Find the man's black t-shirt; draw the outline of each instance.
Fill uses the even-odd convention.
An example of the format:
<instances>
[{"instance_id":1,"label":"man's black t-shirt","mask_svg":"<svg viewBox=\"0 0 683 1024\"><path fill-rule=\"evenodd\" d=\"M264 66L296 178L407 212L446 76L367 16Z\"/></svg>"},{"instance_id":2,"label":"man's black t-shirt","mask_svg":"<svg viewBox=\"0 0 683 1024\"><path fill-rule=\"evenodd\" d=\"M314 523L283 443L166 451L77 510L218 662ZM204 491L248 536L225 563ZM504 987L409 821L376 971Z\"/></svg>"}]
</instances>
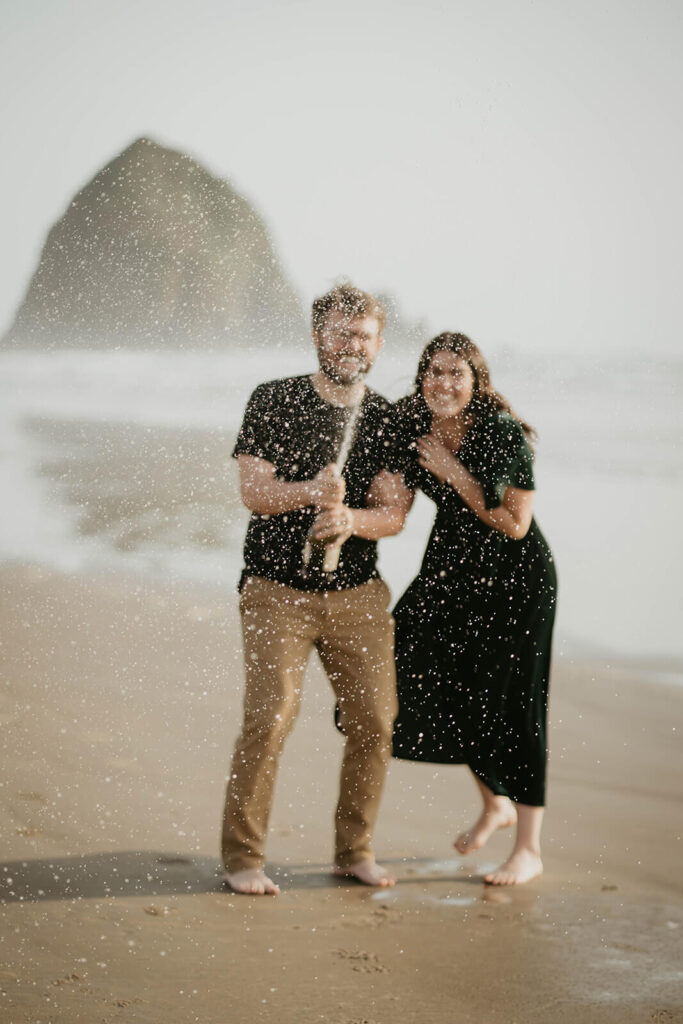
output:
<instances>
[{"instance_id":1,"label":"man's black t-shirt","mask_svg":"<svg viewBox=\"0 0 683 1024\"><path fill-rule=\"evenodd\" d=\"M337 457L343 432L351 414L350 408L331 405L318 395L309 376L299 376L269 382L257 387L249 401L233 454L255 456L274 464L278 479L290 482L309 480ZM376 542L354 537L349 538L342 547L337 571L331 574L323 573L312 565L304 567L303 554L307 533L317 513L310 508L269 516L251 514L244 549L245 565L240 586L247 576L253 575L280 582L296 589L308 591L340 590L357 586L377 577L376 560ZM389 402L366 387L355 431L355 438L342 475L346 483L345 504L352 508L364 508L366 495L373 479L386 466L389 455Z\"/></svg>"}]
</instances>

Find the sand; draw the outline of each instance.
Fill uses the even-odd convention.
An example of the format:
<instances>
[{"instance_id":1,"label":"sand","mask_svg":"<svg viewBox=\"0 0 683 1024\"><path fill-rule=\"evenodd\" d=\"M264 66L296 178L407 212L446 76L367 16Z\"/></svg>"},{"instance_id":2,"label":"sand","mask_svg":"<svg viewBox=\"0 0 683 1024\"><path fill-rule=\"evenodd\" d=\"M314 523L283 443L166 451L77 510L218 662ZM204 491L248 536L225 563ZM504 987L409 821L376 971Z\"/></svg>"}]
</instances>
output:
<instances>
[{"instance_id":1,"label":"sand","mask_svg":"<svg viewBox=\"0 0 683 1024\"><path fill-rule=\"evenodd\" d=\"M479 874L505 857L511 834L498 833L484 850L463 860L452 849L452 839L476 814L475 790L464 768L392 763L375 843L378 857L399 875L395 890L380 893L330 876L332 820L341 743L332 723L332 695L317 664L311 663L302 714L283 757L269 843L270 867L283 889L280 898L238 897L219 884L218 833L226 771L240 716L242 676L235 595L194 585L164 586L121 575L66 575L27 565L1 570L2 724L0 911L0 1021L17 1024L125 1022L243 1024L253 1021L292 1024L497 1024L683 1021L683 901L681 897L681 690L657 682L646 666L613 668L564 660L555 665L552 686L550 790L543 877L515 890L484 887Z\"/></svg>"}]
</instances>

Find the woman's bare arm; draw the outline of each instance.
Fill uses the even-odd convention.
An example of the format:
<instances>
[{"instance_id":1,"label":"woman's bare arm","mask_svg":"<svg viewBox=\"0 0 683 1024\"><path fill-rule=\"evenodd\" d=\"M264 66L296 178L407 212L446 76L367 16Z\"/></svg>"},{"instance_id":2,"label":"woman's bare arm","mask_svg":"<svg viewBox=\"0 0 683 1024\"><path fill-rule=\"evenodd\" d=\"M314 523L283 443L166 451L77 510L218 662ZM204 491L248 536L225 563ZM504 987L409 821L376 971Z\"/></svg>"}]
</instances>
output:
<instances>
[{"instance_id":1,"label":"woman's bare arm","mask_svg":"<svg viewBox=\"0 0 683 1024\"><path fill-rule=\"evenodd\" d=\"M440 480L452 486L472 511L487 525L514 539L521 539L527 534L532 520L534 495L533 491L507 486L501 506L487 510L482 486L453 453L434 437L428 435L418 440L419 463Z\"/></svg>"}]
</instances>

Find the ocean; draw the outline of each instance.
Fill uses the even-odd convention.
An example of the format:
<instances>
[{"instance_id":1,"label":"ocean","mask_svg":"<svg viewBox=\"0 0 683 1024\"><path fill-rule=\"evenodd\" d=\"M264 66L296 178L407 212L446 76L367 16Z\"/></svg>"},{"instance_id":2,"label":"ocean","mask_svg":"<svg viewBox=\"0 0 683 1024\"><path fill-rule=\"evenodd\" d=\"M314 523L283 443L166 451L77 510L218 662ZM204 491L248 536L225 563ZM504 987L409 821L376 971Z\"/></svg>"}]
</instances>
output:
<instances>
[{"instance_id":1,"label":"ocean","mask_svg":"<svg viewBox=\"0 0 683 1024\"><path fill-rule=\"evenodd\" d=\"M168 581L197 580L231 592L236 587L247 515L239 500L231 447L248 395L259 381L315 369L313 348L225 353L118 350L8 351L0 354L0 561L43 565L73 572L124 570ZM536 517L555 554L560 580L556 654L565 658L598 658L609 664L640 662L662 679L683 679L683 547L680 522L683 500L683 360L656 357L612 359L578 353L527 354L507 349L488 354L494 383L538 432ZM418 569L434 510L427 499L418 498L403 534L380 543L380 567L396 598ZM385 347L368 382L392 399L409 390L418 354Z\"/></svg>"}]
</instances>

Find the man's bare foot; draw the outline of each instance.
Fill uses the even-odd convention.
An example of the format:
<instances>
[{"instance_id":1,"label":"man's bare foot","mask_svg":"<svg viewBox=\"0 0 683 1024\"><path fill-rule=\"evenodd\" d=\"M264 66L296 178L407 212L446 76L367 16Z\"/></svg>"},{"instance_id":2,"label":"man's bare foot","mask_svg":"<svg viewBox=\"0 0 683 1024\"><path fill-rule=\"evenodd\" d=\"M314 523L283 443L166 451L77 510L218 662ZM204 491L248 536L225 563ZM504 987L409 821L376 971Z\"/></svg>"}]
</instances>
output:
<instances>
[{"instance_id":1,"label":"man's bare foot","mask_svg":"<svg viewBox=\"0 0 683 1024\"><path fill-rule=\"evenodd\" d=\"M539 855L529 849L523 849L515 852L496 870L483 877L486 884L501 886L519 884L524 884L543 872L543 864Z\"/></svg>"},{"instance_id":2,"label":"man's bare foot","mask_svg":"<svg viewBox=\"0 0 683 1024\"><path fill-rule=\"evenodd\" d=\"M372 859L364 859L345 867L335 866L332 873L337 876L353 878L366 885L380 887L391 887L395 885L395 878L385 869L379 865Z\"/></svg>"},{"instance_id":3,"label":"man's bare foot","mask_svg":"<svg viewBox=\"0 0 683 1024\"><path fill-rule=\"evenodd\" d=\"M474 825L468 830L460 834L454 842L454 847L460 854L465 855L481 848L496 830L514 825L517 820L517 814L513 803L508 798L498 798L494 804L484 810Z\"/></svg>"},{"instance_id":4,"label":"man's bare foot","mask_svg":"<svg viewBox=\"0 0 683 1024\"><path fill-rule=\"evenodd\" d=\"M279 886L275 883L264 873L262 869L255 868L231 872L225 871L221 879L236 893L251 895L277 895L280 891Z\"/></svg>"}]
</instances>

